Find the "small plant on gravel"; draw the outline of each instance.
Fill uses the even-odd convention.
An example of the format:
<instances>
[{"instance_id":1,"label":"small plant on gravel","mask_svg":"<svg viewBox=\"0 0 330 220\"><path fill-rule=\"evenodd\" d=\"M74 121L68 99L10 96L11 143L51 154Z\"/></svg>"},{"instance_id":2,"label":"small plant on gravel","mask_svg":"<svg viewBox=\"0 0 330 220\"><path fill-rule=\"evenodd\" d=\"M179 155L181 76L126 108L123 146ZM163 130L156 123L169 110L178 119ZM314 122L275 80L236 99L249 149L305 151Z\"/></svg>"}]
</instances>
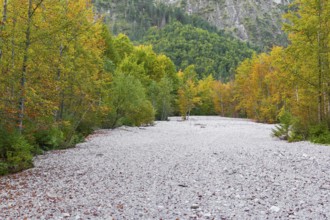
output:
<instances>
[{"instance_id":1,"label":"small plant on gravel","mask_svg":"<svg viewBox=\"0 0 330 220\"><path fill-rule=\"evenodd\" d=\"M279 114L278 116L279 124L275 126L275 129L272 129L272 135L281 139L282 140L287 140L290 142L300 141L304 139L305 139L305 135L300 131L303 131L302 127L298 119L294 117L293 117L291 113L284 109L282 109Z\"/></svg>"},{"instance_id":2,"label":"small plant on gravel","mask_svg":"<svg viewBox=\"0 0 330 220\"><path fill-rule=\"evenodd\" d=\"M281 111L278 116L279 121L280 123L274 127L276 128L272 130L273 137L274 136L284 140L288 140L289 136L290 127L292 124L292 116L289 112L285 110L281 110Z\"/></svg>"}]
</instances>

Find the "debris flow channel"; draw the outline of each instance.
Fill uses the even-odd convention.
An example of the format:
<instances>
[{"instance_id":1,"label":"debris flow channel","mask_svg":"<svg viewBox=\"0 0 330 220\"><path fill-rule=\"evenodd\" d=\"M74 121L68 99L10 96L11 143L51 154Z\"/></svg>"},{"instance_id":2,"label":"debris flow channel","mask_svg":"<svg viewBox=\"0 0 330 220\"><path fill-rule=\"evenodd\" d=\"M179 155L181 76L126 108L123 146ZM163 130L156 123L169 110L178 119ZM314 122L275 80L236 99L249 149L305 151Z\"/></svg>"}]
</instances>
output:
<instances>
[{"instance_id":1,"label":"debris flow channel","mask_svg":"<svg viewBox=\"0 0 330 220\"><path fill-rule=\"evenodd\" d=\"M271 130L275 126L256 123L247 120L216 117L192 117L187 121L182 121L178 118L172 118L167 122L156 122L154 126L135 128L123 127L112 130L101 130L88 137L84 143L78 144L76 148L60 151L52 151L35 158L35 168L17 174L0 177L0 219L215 219L330 219L330 147L312 144L307 142L289 143L271 137Z\"/></svg>"}]
</instances>

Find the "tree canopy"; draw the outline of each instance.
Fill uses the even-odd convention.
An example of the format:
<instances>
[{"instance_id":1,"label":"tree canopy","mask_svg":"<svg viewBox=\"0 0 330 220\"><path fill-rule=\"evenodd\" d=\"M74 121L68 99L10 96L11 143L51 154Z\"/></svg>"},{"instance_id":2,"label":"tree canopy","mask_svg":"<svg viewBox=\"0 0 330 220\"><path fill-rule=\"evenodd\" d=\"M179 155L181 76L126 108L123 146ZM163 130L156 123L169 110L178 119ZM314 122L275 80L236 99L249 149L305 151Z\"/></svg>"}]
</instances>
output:
<instances>
[{"instance_id":1,"label":"tree canopy","mask_svg":"<svg viewBox=\"0 0 330 220\"><path fill-rule=\"evenodd\" d=\"M155 27L149 30L144 42L152 44L155 51L165 54L172 59L178 69L184 69L190 65L194 65L199 79L200 79L211 74L216 79L226 81L233 79L236 67L240 61L252 56L253 50L245 43L235 39L226 37L215 33L211 33L202 29L193 27L192 25L184 25L178 22L174 22L161 29Z\"/></svg>"}]
</instances>

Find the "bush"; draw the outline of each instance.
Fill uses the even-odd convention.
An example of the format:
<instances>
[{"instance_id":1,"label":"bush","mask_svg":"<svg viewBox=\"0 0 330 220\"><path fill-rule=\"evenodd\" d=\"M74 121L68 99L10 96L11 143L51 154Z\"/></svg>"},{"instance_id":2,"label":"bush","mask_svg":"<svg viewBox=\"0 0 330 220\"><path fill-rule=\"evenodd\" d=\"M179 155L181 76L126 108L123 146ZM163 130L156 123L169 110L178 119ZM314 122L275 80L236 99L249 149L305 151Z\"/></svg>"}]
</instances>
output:
<instances>
[{"instance_id":1,"label":"bush","mask_svg":"<svg viewBox=\"0 0 330 220\"><path fill-rule=\"evenodd\" d=\"M330 144L330 132L328 126L325 124L319 124L317 125L311 126L309 130L309 138L312 142L316 143L325 144Z\"/></svg>"},{"instance_id":2,"label":"bush","mask_svg":"<svg viewBox=\"0 0 330 220\"><path fill-rule=\"evenodd\" d=\"M121 74L117 74L114 78L112 86L110 95L111 99L109 105L111 112L108 114L109 118L106 124L109 124L112 128L123 125L127 125L138 126L142 124L149 124L153 121L155 116L155 112L153 107L151 103L147 100L146 93L145 89L139 80L133 76L129 75Z\"/></svg>"},{"instance_id":3,"label":"bush","mask_svg":"<svg viewBox=\"0 0 330 220\"><path fill-rule=\"evenodd\" d=\"M300 122L298 118L293 117L292 114L284 109L282 109L279 114L278 116L279 124L275 126L275 129L272 129L272 132L273 136L277 137L283 140L287 140L290 142L300 141L306 139L306 135L304 130L305 130L303 126Z\"/></svg>"},{"instance_id":4,"label":"bush","mask_svg":"<svg viewBox=\"0 0 330 220\"><path fill-rule=\"evenodd\" d=\"M33 165L32 161L33 157L32 152L33 148L23 136L15 132L11 133L1 129L0 144L0 174L3 175L9 173L16 172L32 167Z\"/></svg>"},{"instance_id":5,"label":"bush","mask_svg":"<svg viewBox=\"0 0 330 220\"><path fill-rule=\"evenodd\" d=\"M8 174L9 170L8 169L8 164L4 162L0 162L0 176Z\"/></svg>"},{"instance_id":6,"label":"bush","mask_svg":"<svg viewBox=\"0 0 330 220\"><path fill-rule=\"evenodd\" d=\"M145 101L134 107L136 108L132 109L126 117L122 117L119 121L117 125L135 126L148 125L152 125L155 118L155 111L152 105L149 101L145 100Z\"/></svg>"},{"instance_id":7,"label":"bush","mask_svg":"<svg viewBox=\"0 0 330 220\"><path fill-rule=\"evenodd\" d=\"M80 143L84 141L85 140L85 136L83 134L79 133L73 133L72 135L68 136L66 140L61 148L62 149L70 148L75 146L78 143Z\"/></svg>"},{"instance_id":8,"label":"bush","mask_svg":"<svg viewBox=\"0 0 330 220\"><path fill-rule=\"evenodd\" d=\"M145 101L140 101L142 102L137 104L140 104L134 108L131 113L128 117L127 119L131 122L131 124L135 126L148 125L153 123L155 114L155 111L152 105L149 100L143 100Z\"/></svg>"},{"instance_id":9,"label":"bush","mask_svg":"<svg viewBox=\"0 0 330 220\"><path fill-rule=\"evenodd\" d=\"M64 142L64 134L57 126L53 126L51 127L46 129L42 129L36 132L35 135L35 140L37 144L41 149L46 150L58 149Z\"/></svg>"},{"instance_id":10,"label":"bush","mask_svg":"<svg viewBox=\"0 0 330 220\"><path fill-rule=\"evenodd\" d=\"M290 127L292 124L293 117L292 116L289 112L283 109L282 109L279 114L278 116L279 124L275 126L275 129L272 129L273 136L277 137L281 139L287 140L289 139L289 135Z\"/></svg>"},{"instance_id":11,"label":"bush","mask_svg":"<svg viewBox=\"0 0 330 220\"><path fill-rule=\"evenodd\" d=\"M76 132L84 136L88 136L89 134L93 133L93 131L98 129L100 127L99 123L96 122L97 119L95 118L94 120L90 119L82 120L79 124L76 130Z\"/></svg>"}]
</instances>

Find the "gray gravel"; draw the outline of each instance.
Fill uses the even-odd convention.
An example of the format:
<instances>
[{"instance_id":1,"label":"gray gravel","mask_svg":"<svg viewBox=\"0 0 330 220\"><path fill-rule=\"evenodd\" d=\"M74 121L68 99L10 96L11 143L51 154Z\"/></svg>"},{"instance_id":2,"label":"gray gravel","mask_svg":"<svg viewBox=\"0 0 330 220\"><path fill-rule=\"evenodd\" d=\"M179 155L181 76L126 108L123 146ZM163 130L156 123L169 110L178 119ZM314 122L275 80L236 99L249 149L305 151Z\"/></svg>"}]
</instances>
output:
<instances>
[{"instance_id":1,"label":"gray gravel","mask_svg":"<svg viewBox=\"0 0 330 220\"><path fill-rule=\"evenodd\" d=\"M272 125L258 124L247 120L216 117L193 117L188 121L183 122L176 118L171 118L171 122L156 122L156 126L141 128L123 128L99 131L88 138L87 142L80 144L75 148L63 151L54 151L35 158L35 168L21 173L0 178L0 219L98 219L280 219L330 219L330 147L311 144L307 142L289 143L270 137Z\"/></svg>"}]
</instances>

